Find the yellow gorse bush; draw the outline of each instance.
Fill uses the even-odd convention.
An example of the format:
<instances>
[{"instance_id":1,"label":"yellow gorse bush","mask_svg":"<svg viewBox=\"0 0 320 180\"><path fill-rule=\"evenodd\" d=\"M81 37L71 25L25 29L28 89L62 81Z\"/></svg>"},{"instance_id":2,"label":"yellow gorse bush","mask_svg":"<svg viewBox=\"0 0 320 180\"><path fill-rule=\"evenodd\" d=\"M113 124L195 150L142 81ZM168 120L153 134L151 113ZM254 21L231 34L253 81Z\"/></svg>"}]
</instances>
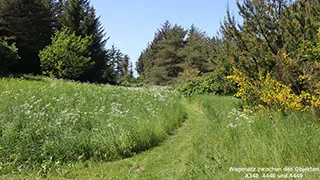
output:
<instances>
[{"instance_id":1,"label":"yellow gorse bush","mask_svg":"<svg viewBox=\"0 0 320 180\"><path fill-rule=\"evenodd\" d=\"M253 85L247 76L243 73L237 69L235 68L233 68L234 72L234 75L232 76L227 76L227 78L232 80L236 82L238 87L238 91L235 95L236 97L240 97L245 101L254 99L253 97L255 89L254 89Z\"/></svg>"},{"instance_id":2,"label":"yellow gorse bush","mask_svg":"<svg viewBox=\"0 0 320 180\"><path fill-rule=\"evenodd\" d=\"M244 100L248 104L243 108L248 109L262 111L279 111L284 112L293 110L297 110L304 111L310 108L311 104L318 110L320 106L320 99L318 95L311 95L310 93L302 91L300 95L294 94L289 86L285 85L278 81L273 78L269 73L265 76L261 73L259 74L259 78L256 80L247 76L238 69L234 68L234 75L227 77L234 81L238 86L238 92L234 95Z\"/></svg>"}]
</instances>

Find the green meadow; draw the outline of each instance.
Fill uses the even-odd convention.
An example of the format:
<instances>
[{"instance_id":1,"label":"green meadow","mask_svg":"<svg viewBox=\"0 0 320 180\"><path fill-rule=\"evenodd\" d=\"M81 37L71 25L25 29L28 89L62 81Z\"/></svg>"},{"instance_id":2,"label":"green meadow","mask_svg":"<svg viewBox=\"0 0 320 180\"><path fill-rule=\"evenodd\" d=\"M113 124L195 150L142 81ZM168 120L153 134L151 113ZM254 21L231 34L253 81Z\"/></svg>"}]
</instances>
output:
<instances>
[{"instance_id":1,"label":"green meadow","mask_svg":"<svg viewBox=\"0 0 320 180\"><path fill-rule=\"evenodd\" d=\"M96 85L44 78L26 77L20 79L6 78L0 80L0 134L0 178L7 179L37 179L41 178L56 179L244 179L249 176L269 179L286 174L304 179L318 179L320 175L316 168L320 166L319 130L314 128L312 114L308 112L297 112L279 113L274 117L276 124L272 123L268 117L256 116L249 112L244 112L241 108L241 100L226 96L200 95L186 99L173 89L160 87L136 88L115 87L106 85ZM243 168L256 168L255 171L243 170Z\"/></svg>"},{"instance_id":2,"label":"green meadow","mask_svg":"<svg viewBox=\"0 0 320 180\"><path fill-rule=\"evenodd\" d=\"M65 163L90 160L97 161L112 161L128 157L154 146L160 143L184 121L186 116L183 108L180 104L178 93L164 88L131 88L115 87L104 85L94 85L58 80L52 80L45 78L37 78L30 80L8 78L0 80L0 173L19 173L29 169L36 169L41 173L45 173Z\"/></svg>"},{"instance_id":3,"label":"green meadow","mask_svg":"<svg viewBox=\"0 0 320 180\"><path fill-rule=\"evenodd\" d=\"M0 0L0 180L30 179L137 180L189 180L298 179L315 180L320 178L320 0L265 0L173 1L138 1L58 0Z\"/></svg>"}]
</instances>

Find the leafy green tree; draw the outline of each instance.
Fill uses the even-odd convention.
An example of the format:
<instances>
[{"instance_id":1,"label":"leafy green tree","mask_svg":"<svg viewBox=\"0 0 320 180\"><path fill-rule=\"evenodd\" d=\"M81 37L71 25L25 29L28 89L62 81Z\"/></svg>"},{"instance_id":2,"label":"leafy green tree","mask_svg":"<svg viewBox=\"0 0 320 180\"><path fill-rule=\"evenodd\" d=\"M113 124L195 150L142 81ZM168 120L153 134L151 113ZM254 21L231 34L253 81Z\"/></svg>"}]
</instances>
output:
<instances>
[{"instance_id":1,"label":"leafy green tree","mask_svg":"<svg viewBox=\"0 0 320 180\"><path fill-rule=\"evenodd\" d=\"M38 52L50 43L50 38L52 34L52 21L53 17L52 10L52 1L50 0L0 0L0 35L3 39L5 36L10 38L9 43L16 42L16 46L18 47L18 51L21 58L17 64L14 68L14 72L31 73L40 73L40 61L38 56Z\"/></svg>"},{"instance_id":2,"label":"leafy green tree","mask_svg":"<svg viewBox=\"0 0 320 180\"><path fill-rule=\"evenodd\" d=\"M60 4L63 3L63 9L60 13L59 17L59 23L62 27L66 27L76 34L78 36L92 36L92 42L89 49L90 49L91 55L90 54L91 59L94 64L86 73L82 75L81 79L84 81L99 82L108 82L108 76L112 76L112 74L105 74L110 71L107 65L111 59L108 59L107 50L105 49L105 45L108 39L104 39L105 35L104 30L101 26L100 22L99 17L96 17L96 13L94 7L91 5L89 0L67 0L64 2L60 2Z\"/></svg>"},{"instance_id":3,"label":"leafy green tree","mask_svg":"<svg viewBox=\"0 0 320 180\"><path fill-rule=\"evenodd\" d=\"M10 68L12 67L12 65L18 61L20 57L18 55L18 50L15 45L16 44L8 45L8 44L5 40L1 39L0 40L0 75L4 75L8 73Z\"/></svg>"},{"instance_id":4,"label":"leafy green tree","mask_svg":"<svg viewBox=\"0 0 320 180\"><path fill-rule=\"evenodd\" d=\"M41 66L44 73L57 78L72 79L76 80L89 69L93 64L89 55L89 48L92 40L92 36L80 37L82 36L77 36L68 29L65 28L60 31L57 31L52 39L52 44L48 46L40 52Z\"/></svg>"}]
</instances>

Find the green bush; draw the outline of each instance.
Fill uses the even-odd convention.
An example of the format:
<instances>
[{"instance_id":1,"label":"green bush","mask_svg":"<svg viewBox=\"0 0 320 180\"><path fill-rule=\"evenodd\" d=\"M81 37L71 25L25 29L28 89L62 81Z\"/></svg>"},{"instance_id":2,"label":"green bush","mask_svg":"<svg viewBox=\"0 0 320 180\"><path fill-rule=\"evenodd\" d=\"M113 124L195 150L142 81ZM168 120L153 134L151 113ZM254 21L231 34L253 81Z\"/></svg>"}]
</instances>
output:
<instances>
[{"instance_id":1,"label":"green bush","mask_svg":"<svg viewBox=\"0 0 320 180\"><path fill-rule=\"evenodd\" d=\"M190 96L198 94L211 94L226 95L230 95L235 93L236 91L236 87L232 82L225 78L228 74L228 70L224 67L221 67L212 72L196 78L188 82L183 84L179 84L175 86L177 90L181 92L186 96Z\"/></svg>"},{"instance_id":2,"label":"green bush","mask_svg":"<svg viewBox=\"0 0 320 180\"><path fill-rule=\"evenodd\" d=\"M18 50L15 45L16 44L9 45L5 40L1 39L0 40L0 58L1 56L0 63L0 74L4 74L8 73L8 69L10 68L12 64L16 62L20 57L19 57L17 52Z\"/></svg>"},{"instance_id":3,"label":"green bush","mask_svg":"<svg viewBox=\"0 0 320 180\"><path fill-rule=\"evenodd\" d=\"M65 28L60 31L57 31L52 39L52 44L44 48L39 54L43 73L52 77L68 79L77 79L90 68L93 64L89 55L89 47L91 43L91 36L82 37L80 36L76 36L75 33L71 33L68 29Z\"/></svg>"},{"instance_id":4,"label":"green bush","mask_svg":"<svg viewBox=\"0 0 320 180\"><path fill-rule=\"evenodd\" d=\"M137 78L134 78L136 77L129 75L131 74L126 74L128 75L125 75L121 82L120 81L121 86L128 87L142 87L143 85L142 83L137 80Z\"/></svg>"}]
</instances>

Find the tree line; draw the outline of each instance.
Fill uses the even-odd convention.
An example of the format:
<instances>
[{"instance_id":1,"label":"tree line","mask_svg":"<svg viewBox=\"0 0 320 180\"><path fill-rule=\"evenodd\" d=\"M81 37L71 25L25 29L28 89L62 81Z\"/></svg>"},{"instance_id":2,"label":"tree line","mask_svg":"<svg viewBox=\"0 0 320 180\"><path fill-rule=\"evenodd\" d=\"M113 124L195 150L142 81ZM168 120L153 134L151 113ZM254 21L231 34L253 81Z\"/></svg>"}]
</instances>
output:
<instances>
[{"instance_id":1,"label":"tree line","mask_svg":"<svg viewBox=\"0 0 320 180\"><path fill-rule=\"evenodd\" d=\"M4 54L0 63L0 74L21 73L29 73L38 75L43 73L54 77L101 83L117 83L127 75L132 75L133 70L131 65L130 58L113 45L110 49L105 48L108 38L105 38L105 34L99 18L89 0L0 0L0 43L1 53Z\"/></svg>"},{"instance_id":2,"label":"tree line","mask_svg":"<svg viewBox=\"0 0 320 180\"><path fill-rule=\"evenodd\" d=\"M196 91L205 92L203 91L225 94L233 93L236 88L236 83L232 86L226 76L235 75L235 70L255 81L259 81L268 75L273 79L285 86L289 86L292 92L298 95L305 91L315 95L320 93L320 63L319 52L320 2L312 0L301 0L297 1L283 0L245 0L237 2L239 16L244 22L238 23L235 17L227 9L227 15L221 23L221 27L216 37L210 37L193 25L188 30L178 25L173 25L167 21L156 32L154 38L141 53L137 63L137 71L145 82L156 84L175 84L187 77L187 83L182 89L191 93Z\"/></svg>"},{"instance_id":3,"label":"tree line","mask_svg":"<svg viewBox=\"0 0 320 180\"><path fill-rule=\"evenodd\" d=\"M209 72L212 68L214 64L213 62L215 41L207 36L205 32L193 25L187 30L176 24L172 24L167 20L160 29L158 29L153 40L148 44L147 48L142 51L135 68L145 82L155 84L172 84L177 82L177 76L187 68L195 68L203 72Z\"/></svg>"},{"instance_id":4,"label":"tree line","mask_svg":"<svg viewBox=\"0 0 320 180\"><path fill-rule=\"evenodd\" d=\"M166 20L156 32L154 38L141 53L136 64L136 69L140 76L139 80L147 84L167 85L172 84L182 84L181 90L189 94L200 93L233 94L239 86L239 81L235 85L226 77L238 74L249 79L251 84L258 84L263 78L268 76L284 86L288 86L294 94L299 95L305 92L315 95L319 94L320 69L319 56L320 49L319 30L320 1L308 0L291 1L287 0L245 0L237 2L239 16L244 20L239 24L228 10L217 36L209 37L206 33L193 25L187 29L177 24L173 24ZM108 40L93 7L88 0L0 0L0 57L0 74L21 73L44 74L53 77L103 83L114 83L130 80L133 73L132 65L129 57L113 46L109 49L104 48ZM256 92L252 91L249 95L254 100ZM238 77L236 81L242 78Z\"/></svg>"}]
</instances>

